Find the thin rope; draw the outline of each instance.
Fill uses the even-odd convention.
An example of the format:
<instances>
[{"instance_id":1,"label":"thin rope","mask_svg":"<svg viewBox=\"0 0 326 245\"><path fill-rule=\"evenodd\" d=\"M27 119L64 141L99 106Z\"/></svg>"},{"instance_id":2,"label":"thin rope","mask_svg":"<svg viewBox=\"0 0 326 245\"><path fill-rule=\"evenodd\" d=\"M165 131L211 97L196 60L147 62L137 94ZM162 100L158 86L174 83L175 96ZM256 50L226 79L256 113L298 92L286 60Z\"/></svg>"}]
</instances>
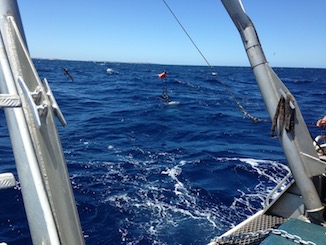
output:
<instances>
[{"instance_id":1,"label":"thin rope","mask_svg":"<svg viewBox=\"0 0 326 245\"><path fill-rule=\"evenodd\" d=\"M205 61L210 68L211 66L210 64L201 51L195 43L191 37L183 26L174 13L165 0L163 0L163 1L168 9L183 30L188 37L199 53Z\"/></svg>"},{"instance_id":2,"label":"thin rope","mask_svg":"<svg viewBox=\"0 0 326 245\"><path fill-rule=\"evenodd\" d=\"M165 0L162 0L170 12L182 29L202 57L208 66L216 75L217 81L218 81L223 85L225 89L228 93L230 97L234 100L239 110L242 111L243 115L248 118L253 122L256 123L263 120L260 120L251 115L248 111L244 109L244 108L241 104L236 98L232 92L222 80L219 75L219 74L210 64L204 55L191 37L187 31L172 10Z\"/></svg>"}]
</instances>

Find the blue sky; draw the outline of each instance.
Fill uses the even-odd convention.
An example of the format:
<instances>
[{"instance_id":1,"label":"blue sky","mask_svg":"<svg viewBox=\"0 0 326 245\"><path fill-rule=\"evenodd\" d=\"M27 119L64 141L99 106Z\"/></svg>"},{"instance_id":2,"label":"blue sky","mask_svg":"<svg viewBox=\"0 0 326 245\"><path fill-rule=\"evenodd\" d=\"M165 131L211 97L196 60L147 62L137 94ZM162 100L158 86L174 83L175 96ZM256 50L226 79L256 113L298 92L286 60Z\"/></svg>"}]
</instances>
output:
<instances>
[{"instance_id":1,"label":"blue sky","mask_svg":"<svg viewBox=\"0 0 326 245\"><path fill-rule=\"evenodd\" d=\"M30 52L33 58L51 58L77 60L135 62L171 64L207 65L164 4L163 0L96 0L92 1L80 0L64 0L48 1L30 0L26 1L18 0L21 15ZM326 68L326 0L243 0L243 4L247 13L255 25L268 60L272 66L295 67L317 67ZM212 66L217 65L245 66L249 65L240 37L225 9L219 0L166 0L173 11Z\"/></svg>"}]
</instances>

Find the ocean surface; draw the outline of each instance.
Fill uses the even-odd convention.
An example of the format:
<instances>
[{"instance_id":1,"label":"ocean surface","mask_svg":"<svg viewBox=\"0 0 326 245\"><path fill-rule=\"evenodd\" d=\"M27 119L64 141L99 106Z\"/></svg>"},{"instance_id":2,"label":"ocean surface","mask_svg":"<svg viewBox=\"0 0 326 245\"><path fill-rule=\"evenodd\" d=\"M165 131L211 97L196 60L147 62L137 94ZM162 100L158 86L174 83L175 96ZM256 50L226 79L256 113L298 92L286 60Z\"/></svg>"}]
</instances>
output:
<instances>
[{"instance_id":1,"label":"ocean surface","mask_svg":"<svg viewBox=\"0 0 326 245\"><path fill-rule=\"evenodd\" d=\"M271 124L251 69L246 67L215 67L218 76L214 76L210 68L203 66L172 66L166 65L50 60L33 60L41 79L46 77L68 124L65 128L57 122L76 200L86 244L206 244L212 239L264 207L264 199L274 187L289 171L278 139L270 137ZM314 123L325 114L326 84L326 69L274 68L276 72L292 92L298 102L311 134L315 136L321 132ZM32 244L23 205L19 181L15 189L0 190L0 242L4 241L11 245ZM0 172L11 171L17 176L4 114L1 109L0 120ZM236 107L238 101L248 112L261 121L255 125ZM167 89L172 104L168 104L159 96ZM165 69L168 77L162 80L156 75ZM64 74L63 68L69 69L74 81Z\"/></svg>"}]
</instances>

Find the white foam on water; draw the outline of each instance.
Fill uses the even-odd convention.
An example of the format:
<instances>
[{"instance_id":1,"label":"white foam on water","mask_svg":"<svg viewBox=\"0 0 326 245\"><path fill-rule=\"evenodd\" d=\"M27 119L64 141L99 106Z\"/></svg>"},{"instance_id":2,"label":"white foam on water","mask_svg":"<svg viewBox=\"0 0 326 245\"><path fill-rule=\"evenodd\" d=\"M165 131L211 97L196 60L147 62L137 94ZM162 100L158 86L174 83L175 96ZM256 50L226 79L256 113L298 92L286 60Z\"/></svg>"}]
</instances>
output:
<instances>
[{"instance_id":1,"label":"white foam on water","mask_svg":"<svg viewBox=\"0 0 326 245\"><path fill-rule=\"evenodd\" d=\"M192 220L196 221L200 226L211 227L210 229L219 228L220 213L216 207L203 207L197 203L198 194L191 190L191 187L180 178L182 174L182 168L189 162L181 160L175 165L160 171L163 179L159 180L146 181L147 177L142 176L144 182L140 183L135 181L129 184L134 185L134 192L130 193L111 195L107 197L104 201L117 208L134 213L136 217L141 214L142 219L138 220L128 221L129 225L125 222L123 227L131 225L146 230L147 235L151 237L155 240L159 237L167 235L164 233L174 227L183 226L184 223L188 224L193 223ZM152 166L148 166L145 171L152 170ZM173 189L169 188L172 183ZM132 159L137 162L139 160Z\"/></svg>"},{"instance_id":2,"label":"white foam on water","mask_svg":"<svg viewBox=\"0 0 326 245\"><path fill-rule=\"evenodd\" d=\"M233 210L234 214L233 215L237 216L242 219L251 215L255 213L260 209L265 208L265 201L267 196L282 179L290 172L289 168L285 165L276 161L260 159L248 158L215 158L219 161L240 162L247 164L245 165L236 165L234 169L240 168L257 175L257 179L258 183L252 188L240 189L236 190L240 193L238 197L234 197L234 200L230 206L230 210ZM287 183L285 183L281 188L281 190L285 188ZM272 198L277 197L279 193L275 193Z\"/></svg>"},{"instance_id":3,"label":"white foam on water","mask_svg":"<svg viewBox=\"0 0 326 245\"><path fill-rule=\"evenodd\" d=\"M179 101L170 101L166 104L171 105L175 105L179 104Z\"/></svg>"},{"instance_id":4,"label":"white foam on water","mask_svg":"<svg viewBox=\"0 0 326 245\"><path fill-rule=\"evenodd\" d=\"M217 200L212 202L204 198L198 190L194 189L193 184L183 175L183 169L192 168L192 164L200 164L199 159L190 161L179 160L177 153L161 152L153 152L136 147L132 152L119 149L112 145L108 145L106 150L116 152L119 163L110 162L99 164L107 169L107 174L97 177L98 181L106 182L107 192L103 192L100 202L116 208L121 212L127 213L129 218L125 218L120 225L120 234L126 242L130 237L141 242L141 235L128 233L135 229L153 241L159 241L176 227L187 225L205 231L207 237L207 230L222 230L247 216L257 212L257 202L262 206L271 184L277 184L282 177L274 172L288 172L288 168L284 165L274 161L249 158L214 158L218 161L228 162L234 166L235 172L239 168L250 173L254 173L257 177L258 184L253 187L238 190L239 194L234 199L230 206L225 205Z\"/></svg>"},{"instance_id":5,"label":"white foam on water","mask_svg":"<svg viewBox=\"0 0 326 245\"><path fill-rule=\"evenodd\" d=\"M178 178L178 177L182 172L182 165L183 167L186 163L186 161L180 161L177 165L171 168L161 172L164 175L171 177L171 179L175 182L174 187L174 191L175 195L179 196L180 200L180 201L185 202L187 206L191 205L196 203L196 198L192 196L185 186Z\"/></svg>"}]
</instances>

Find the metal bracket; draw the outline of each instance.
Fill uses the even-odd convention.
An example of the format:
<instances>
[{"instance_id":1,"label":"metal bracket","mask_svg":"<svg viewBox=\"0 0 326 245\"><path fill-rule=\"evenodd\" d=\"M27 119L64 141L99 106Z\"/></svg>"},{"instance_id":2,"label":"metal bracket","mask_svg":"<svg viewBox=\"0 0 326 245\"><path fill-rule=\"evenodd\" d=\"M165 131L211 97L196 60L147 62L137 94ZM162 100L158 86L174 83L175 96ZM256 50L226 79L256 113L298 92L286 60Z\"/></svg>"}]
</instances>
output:
<instances>
[{"instance_id":1,"label":"metal bracket","mask_svg":"<svg viewBox=\"0 0 326 245\"><path fill-rule=\"evenodd\" d=\"M30 92L30 91L25 83L21 77L18 77L18 82L25 96L30 107L31 112L34 118L36 124L38 128L42 125L41 124L40 117L45 114L48 107L48 102L44 101L39 105L36 104L39 103L41 99L42 91L40 87L39 86L34 90L36 91ZM57 117L62 125L65 127L67 124L65 119L58 105L50 88L46 78L45 77L43 85L52 107L54 113Z\"/></svg>"},{"instance_id":2,"label":"metal bracket","mask_svg":"<svg viewBox=\"0 0 326 245\"><path fill-rule=\"evenodd\" d=\"M41 123L40 118L38 111L38 109L44 109L45 107L45 105L37 106L33 98L33 97L39 97L39 91L30 92L27 86L21 77L17 77L19 78L17 80L26 98L28 104L29 104L31 112L33 116L35 123L39 129L41 127ZM33 96L32 98L32 94Z\"/></svg>"},{"instance_id":3,"label":"metal bracket","mask_svg":"<svg viewBox=\"0 0 326 245\"><path fill-rule=\"evenodd\" d=\"M51 103L51 105L53 109L53 111L59 120L63 127L64 127L68 124L67 123L57 103L50 87L46 78L44 78L44 86L49 99Z\"/></svg>"}]
</instances>

